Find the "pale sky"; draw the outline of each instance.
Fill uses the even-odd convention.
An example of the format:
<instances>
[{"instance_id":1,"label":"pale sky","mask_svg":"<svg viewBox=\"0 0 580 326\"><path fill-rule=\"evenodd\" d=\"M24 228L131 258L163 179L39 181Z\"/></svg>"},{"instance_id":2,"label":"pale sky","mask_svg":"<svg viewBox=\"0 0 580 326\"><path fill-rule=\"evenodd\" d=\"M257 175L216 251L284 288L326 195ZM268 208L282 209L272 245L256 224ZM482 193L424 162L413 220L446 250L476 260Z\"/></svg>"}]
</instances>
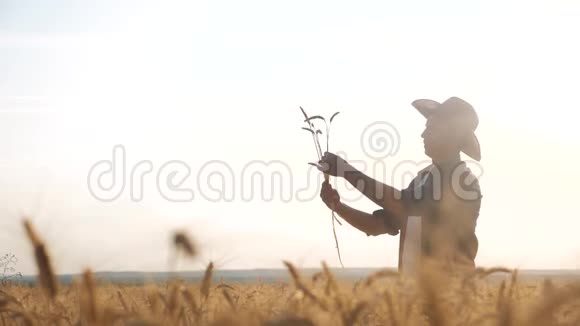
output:
<instances>
[{"instance_id":1,"label":"pale sky","mask_svg":"<svg viewBox=\"0 0 580 326\"><path fill-rule=\"evenodd\" d=\"M329 211L317 196L316 176L306 163L317 160L311 140L304 131L299 105L313 115L341 111L333 126L331 149L370 166L376 161L361 149L360 138L366 126L380 120L394 125L400 136L400 151L384 160L386 175L376 176L389 183L394 167L406 160L426 161L420 136L425 121L409 104L420 97L441 101L456 95L472 103L481 118L477 133L482 147L480 183L484 197L476 231L480 242L477 265L551 269L580 268L578 196L580 132L576 120L580 49L576 38L580 25L580 3L573 1L351 1L50 1L0 1L0 254L13 253L19 258L17 269L26 274L34 272L31 250L20 224L22 214L29 214L49 247L59 273L77 273L86 265L98 270L167 270L171 231L185 227L202 249L202 256L193 262L182 261L181 269L199 268L213 259L221 269L280 267L283 258L303 267L319 266L321 260L338 267ZM100 160L111 160L115 144L125 148L127 175L139 161L149 161L154 172L144 177L142 202L133 201L127 186L117 200L103 203L92 196L86 183L91 167ZM337 231L345 267L396 267L398 238L386 235L371 238L344 223ZM277 160L292 171L282 186L292 196L288 202L277 193L266 203L257 190L249 200L243 200L244 167L255 162ZM193 201L168 202L156 187L156 176L166 162L179 160L190 166L190 175L182 186L193 189ZM233 173L225 185L233 200L213 202L202 196L212 189L198 172L213 159L227 163ZM339 192L352 206L372 212L377 207L338 181ZM307 188L302 197L295 196L297 189ZM397 188L407 182L395 176ZM213 187L220 181L210 176Z\"/></svg>"}]
</instances>

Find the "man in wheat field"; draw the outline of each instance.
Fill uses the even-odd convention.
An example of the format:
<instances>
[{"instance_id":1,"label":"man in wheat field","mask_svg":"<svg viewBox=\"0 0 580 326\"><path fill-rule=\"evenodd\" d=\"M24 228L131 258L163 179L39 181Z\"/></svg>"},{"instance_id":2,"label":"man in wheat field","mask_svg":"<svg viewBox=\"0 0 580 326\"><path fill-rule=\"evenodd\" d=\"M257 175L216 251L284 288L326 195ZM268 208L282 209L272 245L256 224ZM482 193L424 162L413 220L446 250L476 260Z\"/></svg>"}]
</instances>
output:
<instances>
[{"instance_id":1,"label":"man in wheat field","mask_svg":"<svg viewBox=\"0 0 580 326\"><path fill-rule=\"evenodd\" d=\"M406 188L399 190L375 180L352 167L348 162L332 153L326 153L320 162L320 169L333 176L345 179L368 198L382 208L371 213L360 211L341 202L338 192L327 181L323 183L320 195L324 203L329 207L335 207L336 213L353 226L371 236L376 236L381 234L400 235L398 265L399 271L404 273L419 266L425 266L427 261L435 262L442 267L454 270L458 267L472 270L475 266L475 259L478 249L478 240L475 233L476 223L479 213L482 197L477 179L461 159L461 151L477 161L481 160L479 143L474 132L478 124L478 117L472 106L465 101L454 96L441 104L432 100L416 100L412 104L426 119L426 127L421 136L424 141L425 154L432 160L432 164L419 172Z\"/></svg>"}]
</instances>

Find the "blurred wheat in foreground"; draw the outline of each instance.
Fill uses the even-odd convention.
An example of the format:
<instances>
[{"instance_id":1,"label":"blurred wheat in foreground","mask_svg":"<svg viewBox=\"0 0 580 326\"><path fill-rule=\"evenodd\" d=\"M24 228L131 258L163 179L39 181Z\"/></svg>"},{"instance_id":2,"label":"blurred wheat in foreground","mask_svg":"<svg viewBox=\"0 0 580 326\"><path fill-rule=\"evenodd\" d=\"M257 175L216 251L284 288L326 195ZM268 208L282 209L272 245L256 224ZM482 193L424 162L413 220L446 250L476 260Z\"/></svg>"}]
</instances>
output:
<instances>
[{"instance_id":1,"label":"blurred wheat in foreground","mask_svg":"<svg viewBox=\"0 0 580 326\"><path fill-rule=\"evenodd\" d=\"M336 279L329 268L323 263L321 272L307 278L289 262L284 262L293 280L292 284L212 284L213 263L209 265L200 284L192 284L175 279L163 284L149 284L142 286L130 286L101 283L95 280L89 269L70 285L57 285L50 263L50 257L41 239L29 222L25 222L26 231L33 245L39 273L37 288L11 284L0 289L0 325L7 325L503 325L580 325L580 284L571 282L554 283L548 280L539 283L519 282L517 271L501 268L482 270L454 277L425 273L416 280L405 280L392 271L381 271L357 282L343 282ZM177 248L193 254L191 242L185 235L180 234L175 244ZM488 276L496 273L509 273L505 281L498 284L487 281Z\"/></svg>"}]
</instances>

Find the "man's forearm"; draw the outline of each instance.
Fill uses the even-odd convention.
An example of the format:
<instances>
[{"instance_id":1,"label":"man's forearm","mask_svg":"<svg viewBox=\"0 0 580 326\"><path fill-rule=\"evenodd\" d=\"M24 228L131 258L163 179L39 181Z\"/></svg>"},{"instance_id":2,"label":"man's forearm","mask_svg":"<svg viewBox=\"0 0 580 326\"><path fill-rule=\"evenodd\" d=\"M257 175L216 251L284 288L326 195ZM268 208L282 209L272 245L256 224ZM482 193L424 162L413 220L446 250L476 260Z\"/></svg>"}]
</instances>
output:
<instances>
[{"instance_id":1,"label":"man's forearm","mask_svg":"<svg viewBox=\"0 0 580 326\"><path fill-rule=\"evenodd\" d=\"M355 209L343 203L340 203L337 208L335 212L341 217L348 223L354 227L367 234L375 236L381 234L388 233L387 227L385 223L381 220L371 214Z\"/></svg>"},{"instance_id":2,"label":"man's forearm","mask_svg":"<svg viewBox=\"0 0 580 326\"><path fill-rule=\"evenodd\" d=\"M386 209L398 218L402 218L405 214L405 210L404 205L401 199L402 195L400 191L395 188L377 181L373 179L361 172L353 168L349 169L351 170L345 172L345 179L368 198L376 204Z\"/></svg>"}]
</instances>

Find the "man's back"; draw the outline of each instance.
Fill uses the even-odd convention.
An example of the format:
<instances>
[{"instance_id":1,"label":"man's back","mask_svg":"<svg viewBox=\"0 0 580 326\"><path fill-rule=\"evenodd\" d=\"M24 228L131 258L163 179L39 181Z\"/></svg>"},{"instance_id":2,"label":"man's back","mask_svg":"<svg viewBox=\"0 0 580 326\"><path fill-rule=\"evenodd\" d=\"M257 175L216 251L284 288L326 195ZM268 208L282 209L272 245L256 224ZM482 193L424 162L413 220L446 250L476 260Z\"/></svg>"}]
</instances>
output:
<instances>
[{"instance_id":1,"label":"man's back","mask_svg":"<svg viewBox=\"0 0 580 326\"><path fill-rule=\"evenodd\" d=\"M399 248L399 270L404 271L405 265L404 256L408 233L418 229L420 241L420 248L421 258L431 258L445 264L457 264L462 266L473 267L478 248L478 242L475 232L476 222L478 217L482 197L477 179L466 166L464 161L446 165L432 165L421 171L417 175L401 193L407 211L407 215L400 225L394 225L394 220L386 210L375 211L374 215L382 216L390 226L395 226L401 233ZM413 221L413 230L408 229L409 216L420 217L420 227L416 227L417 222ZM413 234L409 235L414 238Z\"/></svg>"}]
</instances>

